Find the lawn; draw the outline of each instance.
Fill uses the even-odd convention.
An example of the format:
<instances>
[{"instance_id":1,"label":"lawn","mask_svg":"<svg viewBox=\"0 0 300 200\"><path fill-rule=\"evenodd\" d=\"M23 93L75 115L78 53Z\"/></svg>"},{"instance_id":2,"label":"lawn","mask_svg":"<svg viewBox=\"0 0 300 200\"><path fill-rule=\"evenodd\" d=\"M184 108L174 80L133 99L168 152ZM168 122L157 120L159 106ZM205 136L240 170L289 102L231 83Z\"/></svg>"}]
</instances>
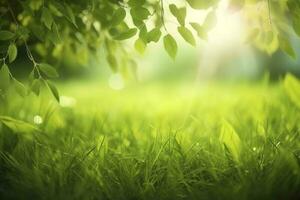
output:
<instances>
[{"instance_id":1,"label":"lawn","mask_svg":"<svg viewBox=\"0 0 300 200\"><path fill-rule=\"evenodd\" d=\"M295 100L298 96L293 96L282 83L269 83L265 82L232 84L227 83L193 84L158 83L153 85L141 84L137 86L131 86L119 91L112 90L106 84L95 82L81 83L80 82L60 83L61 102L59 106L48 94L43 94L39 97L29 96L24 99L19 98L12 92L6 103L1 103L0 146L0 199L170 199L174 200L179 199L298 199L300 195L300 111Z\"/></svg>"}]
</instances>

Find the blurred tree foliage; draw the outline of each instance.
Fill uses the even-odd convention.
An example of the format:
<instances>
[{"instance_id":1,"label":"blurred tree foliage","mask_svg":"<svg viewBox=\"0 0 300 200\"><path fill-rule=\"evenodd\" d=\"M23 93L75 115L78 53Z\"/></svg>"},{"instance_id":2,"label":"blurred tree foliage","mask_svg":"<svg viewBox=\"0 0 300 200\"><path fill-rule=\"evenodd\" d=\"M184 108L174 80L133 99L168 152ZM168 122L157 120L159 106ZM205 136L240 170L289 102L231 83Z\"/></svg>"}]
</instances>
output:
<instances>
[{"instance_id":1,"label":"blurred tree foliage","mask_svg":"<svg viewBox=\"0 0 300 200\"><path fill-rule=\"evenodd\" d=\"M143 53L150 42L155 43L162 39L165 48L170 57L175 59L178 46L173 33L169 31L166 15L172 15L178 26L178 33L187 43L196 46L196 35L205 40L210 31L215 25L217 21L215 13L219 0L185 0L177 1L153 0L0 0L0 93L3 97L8 87L12 84L21 96L25 96L29 92L33 92L38 95L42 85L46 85L53 95L59 101L58 89L48 80L59 77L55 67L48 64L49 58L56 59L61 59L65 52L72 53L79 63L88 60L88 56L96 56L99 49L105 49L105 56L112 70L116 72L129 67L133 72L137 66L129 51L128 44L121 41L129 39L134 40L134 47L138 52ZM257 47L271 54L279 48L292 57L296 56L288 37L292 31L300 36L300 0L229 0L229 10L242 12L248 20L249 28L247 40L251 42ZM24 50L32 64L32 71L29 76L28 87L15 79L10 69L10 63L14 62L18 55L18 50ZM190 9L208 10L207 16L202 24L188 21L186 16Z\"/></svg>"}]
</instances>

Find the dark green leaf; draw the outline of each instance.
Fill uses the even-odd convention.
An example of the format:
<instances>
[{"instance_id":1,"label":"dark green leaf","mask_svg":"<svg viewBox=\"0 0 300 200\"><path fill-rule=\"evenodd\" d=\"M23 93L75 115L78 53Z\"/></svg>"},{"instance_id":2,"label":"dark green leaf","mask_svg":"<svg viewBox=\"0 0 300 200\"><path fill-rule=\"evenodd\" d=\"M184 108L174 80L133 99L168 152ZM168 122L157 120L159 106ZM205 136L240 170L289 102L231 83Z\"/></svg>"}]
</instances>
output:
<instances>
[{"instance_id":1,"label":"dark green leaf","mask_svg":"<svg viewBox=\"0 0 300 200\"><path fill-rule=\"evenodd\" d=\"M35 68L34 68L29 75L29 80L31 83L34 79L38 79L40 77L37 69Z\"/></svg>"},{"instance_id":2,"label":"dark green leaf","mask_svg":"<svg viewBox=\"0 0 300 200\"><path fill-rule=\"evenodd\" d=\"M13 81L14 87L16 91L21 97L25 97L27 93L27 91L25 87L22 83L15 79L13 79Z\"/></svg>"},{"instance_id":3,"label":"dark green leaf","mask_svg":"<svg viewBox=\"0 0 300 200\"><path fill-rule=\"evenodd\" d=\"M58 91L54 84L50 83L52 82L46 81L47 84L52 94L55 98L57 101L58 102L60 102L59 92Z\"/></svg>"},{"instance_id":4,"label":"dark green leaf","mask_svg":"<svg viewBox=\"0 0 300 200\"><path fill-rule=\"evenodd\" d=\"M1 32L0 30L0 40L8 40L12 39L15 35L15 34L9 31L2 30Z\"/></svg>"},{"instance_id":5,"label":"dark green leaf","mask_svg":"<svg viewBox=\"0 0 300 200\"><path fill-rule=\"evenodd\" d=\"M14 43L10 44L10 45L8 49L9 62L11 63L12 62L16 59L17 55L17 48L15 44Z\"/></svg>"},{"instance_id":6,"label":"dark green leaf","mask_svg":"<svg viewBox=\"0 0 300 200\"><path fill-rule=\"evenodd\" d=\"M151 30L147 35L147 41L148 43L153 41L154 42L158 42L161 36L161 33L160 28L155 28Z\"/></svg>"},{"instance_id":7,"label":"dark green leaf","mask_svg":"<svg viewBox=\"0 0 300 200\"><path fill-rule=\"evenodd\" d=\"M49 30L47 34L47 39L48 39L55 45L59 44L61 41L60 37L59 36L58 31L57 31L55 26L51 29L53 30Z\"/></svg>"},{"instance_id":8,"label":"dark green leaf","mask_svg":"<svg viewBox=\"0 0 300 200\"><path fill-rule=\"evenodd\" d=\"M286 53L293 58L296 59L296 54L289 40L289 39L286 38L282 36L280 38L279 36L280 49Z\"/></svg>"},{"instance_id":9,"label":"dark green leaf","mask_svg":"<svg viewBox=\"0 0 300 200\"><path fill-rule=\"evenodd\" d=\"M38 65L39 69L48 77L51 78L55 78L59 77L59 76L55 68L50 65L45 63L42 63Z\"/></svg>"},{"instance_id":10,"label":"dark green leaf","mask_svg":"<svg viewBox=\"0 0 300 200\"><path fill-rule=\"evenodd\" d=\"M72 9L66 4L65 5L65 10L66 12L62 13L66 15L65 16L76 28L77 26L75 16Z\"/></svg>"},{"instance_id":11,"label":"dark green leaf","mask_svg":"<svg viewBox=\"0 0 300 200\"><path fill-rule=\"evenodd\" d=\"M115 26L120 24L124 19L126 16L126 10L125 12L124 8L118 8L115 12L112 18L111 22L111 26Z\"/></svg>"},{"instance_id":12,"label":"dark green leaf","mask_svg":"<svg viewBox=\"0 0 300 200\"><path fill-rule=\"evenodd\" d=\"M42 80L38 79L34 79L32 83L30 88L32 92L33 92L38 96L39 96L41 87L42 85Z\"/></svg>"},{"instance_id":13,"label":"dark green leaf","mask_svg":"<svg viewBox=\"0 0 300 200\"><path fill-rule=\"evenodd\" d=\"M44 7L42 10L42 13L41 20L48 29L51 30L51 29L53 22L53 18L51 13L48 9Z\"/></svg>"},{"instance_id":14,"label":"dark green leaf","mask_svg":"<svg viewBox=\"0 0 300 200\"><path fill-rule=\"evenodd\" d=\"M44 42L46 38L47 38L49 37L45 35L46 31L44 30L48 30L43 28L43 27L36 24L33 24L31 28L31 31L36 38L43 42Z\"/></svg>"},{"instance_id":15,"label":"dark green leaf","mask_svg":"<svg viewBox=\"0 0 300 200\"><path fill-rule=\"evenodd\" d=\"M18 26L17 33L17 35L24 39L28 37L30 32L27 28L22 26Z\"/></svg>"},{"instance_id":16,"label":"dark green leaf","mask_svg":"<svg viewBox=\"0 0 300 200\"><path fill-rule=\"evenodd\" d=\"M133 29L128 29L127 31L123 32L118 35L114 37L114 39L119 40L125 40L130 38L136 35L137 31L137 29L135 28L131 28Z\"/></svg>"}]
</instances>

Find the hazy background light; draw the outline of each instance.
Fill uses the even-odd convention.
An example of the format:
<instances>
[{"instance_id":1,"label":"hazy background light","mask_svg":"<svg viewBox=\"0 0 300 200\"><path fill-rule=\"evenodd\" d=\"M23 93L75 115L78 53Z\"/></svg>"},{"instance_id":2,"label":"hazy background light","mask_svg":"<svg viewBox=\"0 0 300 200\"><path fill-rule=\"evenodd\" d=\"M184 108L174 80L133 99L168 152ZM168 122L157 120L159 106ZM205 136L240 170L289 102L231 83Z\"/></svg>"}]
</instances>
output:
<instances>
[{"instance_id":1,"label":"hazy background light","mask_svg":"<svg viewBox=\"0 0 300 200\"><path fill-rule=\"evenodd\" d=\"M226 48L238 45L244 45L245 23L242 16L240 12L232 12L232 11L228 9L228 0L224 0L219 3L218 10L217 8L216 12L217 20L218 18L217 24L212 31L210 31L208 39L208 44L216 46L220 48Z\"/></svg>"},{"instance_id":2,"label":"hazy background light","mask_svg":"<svg viewBox=\"0 0 300 200\"><path fill-rule=\"evenodd\" d=\"M77 102L75 98L66 96L61 96L60 99L60 106L63 107L73 107L75 106Z\"/></svg>"},{"instance_id":3,"label":"hazy background light","mask_svg":"<svg viewBox=\"0 0 300 200\"><path fill-rule=\"evenodd\" d=\"M124 82L122 76L119 74L112 74L109 79L108 84L109 82L109 87L114 90L122 90L124 87Z\"/></svg>"},{"instance_id":4,"label":"hazy background light","mask_svg":"<svg viewBox=\"0 0 300 200\"><path fill-rule=\"evenodd\" d=\"M218 75L218 74L224 77L229 75L229 78L236 76L248 76L246 77L256 76L259 70L257 70L258 66L253 50L245 41L245 36L246 24L240 11L234 12L229 9L229 5L227 0L221 0L216 11L217 21L216 25L209 33L207 42L202 43L200 47L198 73L198 80L205 80L210 79Z\"/></svg>"}]
</instances>

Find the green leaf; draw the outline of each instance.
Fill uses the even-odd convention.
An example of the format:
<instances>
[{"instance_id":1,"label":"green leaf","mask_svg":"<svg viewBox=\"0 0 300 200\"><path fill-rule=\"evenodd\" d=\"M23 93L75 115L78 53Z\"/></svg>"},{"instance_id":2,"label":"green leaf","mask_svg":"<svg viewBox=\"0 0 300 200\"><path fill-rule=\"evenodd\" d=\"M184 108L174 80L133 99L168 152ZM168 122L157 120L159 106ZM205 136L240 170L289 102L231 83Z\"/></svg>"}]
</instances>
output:
<instances>
[{"instance_id":1,"label":"green leaf","mask_svg":"<svg viewBox=\"0 0 300 200\"><path fill-rule=\"evenodd\" d=\"M54 26L52 30L49 30L47 33L47 37L46 35L47 39L49 39L54 45L58 45L61 41L61 40L58 32L59 31L54 29L58 29Z\"/></svg>"},{"instance_id":2,"label":"green leaf","mask_svg":"<svg viewBox=\"0 0 300 200\"><path fill-rule=\"evenodd\" d=\"M55 78L59 77L59 75L56 70L55 68L50 65L46 63L42 63L38 65L39 69L48 77L51 78Z\"/></svg>"},{"instance_id":3,"label":"green leaf","mask_svg":"<svg viewBox=\"0 0 300 200\"><path fill-rule=\"evenodd\" d=\"M198 37L204 40L207 40L207 33L202 26L197 23L193 23L194 22L190 23L190 24L197 33Z\"/></svg>"},{"instance_id":4,"label":"green leaf","mask_svg":"<svg viewBox=\"0 0 300 200\"><path fill-rule=\"evenodd\" d=\"M144 26L140 29L139 38L141 39L145 42L143 43L147 43L147 41L148 31L146 26Z\"/></svg>"},{"instance_id":5,"label":"green leaf","mask_svg":"<svg viewBox=\"0 0 300 200\"><path fill-rule=\"evenodd\" d=\"M107 61L111 68L113 72L117 72L118 70L118 64L117 60L113 54L109 53L106 58Z\"/></svg>"},{"instance_id":6,"label":"green leaf","mask_svg":"<svg viewBox=\"0 0 300 200\"><path fill-rule=\"evenodd\" d=\"M60 2L52 1L51 4L52 8L53 6L55 10L59 12L59 14L64 15L66 9L65 8L61 2L60 0Z\"/></svg>"},{"instance_id":7,"label":"green leaf","mask_svg":"<svg viewBox=\"0 0 300 200\"><path fill-rule=\"evenodd\" d=\"M175 58L177 54L177 48L178 50L177 44L174 38L169 34L165 36L164 39L164 47L168 54L171 58L175 59Z\"/></svg>"},{"instance_id":8,"label":"green leaf","mask_svg":"<svg viewBox=\"0 0 300 200\"><path fill-rule=\"evenodd\" d=\"M40 79L34 79L32 83L30 88L32 92L33 92L38 96L39 96L41 87L42 85L42 80Z\"/></svg>"},{"instance_id":9,"label":"green leaf","mask_svg":"<svg viewBox=\"0 0 300 200\"><path fill-rule=\"evenodd\" d=\"M121 7L117 9L114 14L111 21L111 26L114 26L118 25L123 21L126 16L126 11L123 9L125 8L121 8Z\"/></svg>"},{"instance_id":10,"label":"green leaf","mask_svg":"<svg viewBox=\"0 0 300 200\"><path fill-rule=\"evenodd\" d=\"M20 38L25 39L30 36L29 35L30 32L26 27L22 26L18 26L17 32L16 33Z\"/></svg>"},{"instance_id":11,"label":"green leaf","mask_svg":"<svg viewBox=\"0 0 300 200\"><path fill-rule=\"evenodd\" d=\"M21 1L19 2L22 6L24 11L28 13L29 15L34 16L34 13L29 3L25 1Z\"/></svg>"},{"instance_id":12,"label":"green leaf","mask_svg":"<svg viewBox=\"0 0 300 200\"><path fill-rule=\"evenodd\" d=\"M225 147L229 152L232 157L235 161L239 161L241 152L241 142L239 137L235 130L230 123L225 120L223 120L221 131L219 139L222 144L224 144Z\"/></svg>"},{"instance_id":13,"label":"green leaf","mask_svg":"<svg viewBox=\"0 0 300 200\"><path fill-rule=\"evenodd\" d=\"M246 37L245 42L247 43L255 40L259 34L260 33L260 29L258 28L254 28L256 29L251 30Z\"/></svg>"},{"instance_id":14,"label":"green leaf","mask_svg":"<svg viewBox=\"0 0 300 200\"><path fill-rule=\"evenodd\" d=\"M265 34L265 40L266 44L269 44L267 45L271 44L274 38L274 34L273 31L267 31Z\"/></svg>"},{"instance_id":15,"label":"green leaf","mask_svg":"<svg viewBox=\"0 0 300 200\"><path fill-rule=\"evenodd\" d=\"M149 10L143 7L135 7L130 10L130 11L132 18L138 19L139 20L143 20L147 19L149 15L151 15L149 11L147 11Z\"/></svg>"},{"instance_id":16,"label":"green leaf","mask_svg":"<svg viewBox=\"0 0 300 200\"><path fill-rule=\"evenodd\" d=\"M65 11L67 12L64 12L66 18L77 28L77 26L75 16L72 9L66 4L65 5Z\"/></svg>"},{"instance_id":17,"label":"green leaf","mask_svg":"<svg viewBox=\"0 0 300 200\"><path fill-rule=\"evenodd\" d=\"M51 13L48 9L44 7L42 10L41 22L44 23L45 27L46 26L50 31L53 23L53 18Z\"/></svg>"},{"instance_id":18,"label":"green leaf","mask_svg":"<svg viewBox=\"0 0 300 200\"><path fill-rule=\"evenodd\" d=\"M128 3L129 6L134 7L139 7L145 4L146 0L129 0Z\"/></svg>"},{"instance_id":19,"label":"green leaf","mask_svg":"<svg viewBox=\"0 0 300 200\"><path fill-rule=\"evenodd\" d=\"M279 43L280 49L286 53L291 57L295 59L296 59L296 54L289 40L289 39L286 38L282 36L280 36L279 39Z\"/></svg>"},{"instance_id":20,"label":"green leaf","mask_svg":"<svg viewBox=\"0 0 300 200\"><path fill-rule=\"evenodd\" d=\"M146 26L143 20L138 19L136 18L132 18L133 24L139 29L140 29L145 26Z\"/></svg>"},{"instance_id":21,"label":"green leaf","mask_svg":"<svg viewBox=\"0 0 300 200\"><path fill-rule=\"evenodd\" d=\"M23 133L26 135L21 135L30 139L31 139L33 135L31 134L35 132L40 132L40 130L31 124L20 120L17 120L13 118L5 116L0 116L0 122L2 123L14 132L17 133Z\"/></svg>"},{"instance_id":22,"label":"green leaf","mask_svg":"<svg viewBox=\"0 0 300 200\"><path fill-rule=\"evenodd\" d=\"M14 87L16 91L21 97L25 97L27 93L27 91L25 87L22 83L15 79L13 79L13 81Z\"/></svg>"},{"instance_id":23,"label":"green leaf","mask_svg":"<svg viewBox=\"0 0 300 200\"><path fill-rule=\"evenodd\" d=\"M33 24L31 28L31 31L32 35L33 35L39 40L43 42L45 42L46 39L48 39L48 36L46 36L46 29L42 28L44 27L39 25Z\"/></svg>"},{"instance_id":24,"label":"green leaf","mask_svg":"<svg viewBox=\"0 0 300 200\"><path fill-rule=\"evenodd\" d=\"M58 2L52 1L51 3L63 16L77 28L77 26L75 16L71 8L70 8L65 2L63 6L63 4ZM62 2L61 0L60 2Z\"/></svg>"},{"instance_id":25,"label":"green leaf","mask_svg":"<svg viewBox=\"0 0 300 200\"><path fill-rule=\"evenodd\" d=\"M38 79L40 76L38 70L39 69L34 68L30 73L28 79L29 77L29 81L31 82L35 79Z\"/></svg>"},{"instance_id":26,"label":"green leaf","mask_svg":"<svg viewBox=\"0 0 300 200\"><path fill-rule=\"evenodd\" d=\"M9 45L8 51L9 61L10 63L14 61L16 59L17 55L17 48L15 44L13 43Z\"/></svg>"},{"instance_id":27,"label":"green leaf","mask_svg":"<svg viewBox=\"0 0 300 200\"><path fill-rule=\"evenodd\" d=\"M186 0L192 8L197 9L207 9L212 6L217 5L215 4L219 1L217 0Z\"/></svg>"},{"instance_id":28,"label":"green leaf","mask_svg":"<svg viewBox=\"0 0 300 200\"><path fill-rule=\"evenodd\" d=\"M130 29L126 30L128 31L123 32L113 38L116 40L125 40L130 38L136 35L137 31L137 30L136 28L132 28Z\"/></svg>"},{"instance_id":29,"label":"green leaf","mask_svg":"<svg viewBox=\"0 0 300 200\"><path fill-rule=\"evenodd\" d=\"M209 12L205 19L203 24L203 28L207 31L210 31L211 30L216 26L217 22L217 18L214 10L210 12Z\"/></svg>"},{"instance_id":30,"label":"green leaf","mask_svg":"<svg viewBox=\"0 0 300 200\"><path fill-rule=\"evenodd\" d=\"M54 96L57 101L57 102L61 102L60 101L59 93L55 85L48 81L46 81L46 83L48 86L53 96Z\"/></svg>"},{"instance_id":31,"label":"green leaf","mask_svg":"<svg viewBox=\"0 0 300 200\"><path fill-rule=\"evenodd\" d=\"M296 34L300 37L300 15L298 16L294 15L293 18L293 28Z\"/></svg>"},{"instance_id":32,"label":"green leaf","mask_svg":"<svg viewBox=\"0 0 300 200\"><path fill-rule=\"evenodd\" d=\"M176 17L178 22L179 22L181 26L185 26L186 12L186 7L178 8L177 7L175 4L170 4L169 7L170 12L171 10L172 15Z\"/></svg>"},{"instance_id":33,"label":"green leaf","mask_svg":"<svg viewBox=\"0 0 300 200\"><path fill-rule=\"evenodd\" d=\"M0 70L0 89L3 89L4 90L8 88L10 81L10 74L8 66L5 64L3 64Z\"/></svg>"},{"instance_id":34,"label":"green leaf","mask_svg":"<svg viewBox=\"0 0 300 200\"><path fill-rule=\"evenodd\" d=\"M144 53L146 48L146 44L144 42L140 37L139 39L137 39L134 45L136 50L141 54L143 54Z\"/></svg>"},{"instance_id":35,"label":"green leaf","mask_svg":"<svg viewBox=\"0 0 300 200\"><path fill-rule=\"evenodd\" d=\"M12 39L15 35L15 34L9 31L2 30L1 32L0 30L0 40L8 40Z\"/></svg>"},{"instance_id":36,"label":"green leaf","mask_svg":"<svg viewBox=\"0 0 300 200\"><path fill-rule=\"evenodd\" d=\"M191 31L188 29L182 26L180 27L178 27L178 31L185 41L192 45L192 46L196 46L196 42L194 37Z\"/></svg>"},{"instance_id":37,"label":"green leaf","mask_svg":"<svg viewBox=\"0 0 300 200\"><path fill-rule=\"evenodd\" d=\"M161 36L161 32L160 28L156 28L152 29L149 33L148 31L147 37L147 41L148 43L151 42L158 42Z\"/></svg>"},{"instance_id":38,"label":"green leaf","mask_svg":"<svg viewBox=\"0 0 300 200\"><path fill-rule=\"evenodd\" d=\"M285 91L288 97L291 101L292 102L300 109L300 81L296 77L291 74L287 74L285 77L283 84L284 86Z\"/></svg>"}]
</instances>

